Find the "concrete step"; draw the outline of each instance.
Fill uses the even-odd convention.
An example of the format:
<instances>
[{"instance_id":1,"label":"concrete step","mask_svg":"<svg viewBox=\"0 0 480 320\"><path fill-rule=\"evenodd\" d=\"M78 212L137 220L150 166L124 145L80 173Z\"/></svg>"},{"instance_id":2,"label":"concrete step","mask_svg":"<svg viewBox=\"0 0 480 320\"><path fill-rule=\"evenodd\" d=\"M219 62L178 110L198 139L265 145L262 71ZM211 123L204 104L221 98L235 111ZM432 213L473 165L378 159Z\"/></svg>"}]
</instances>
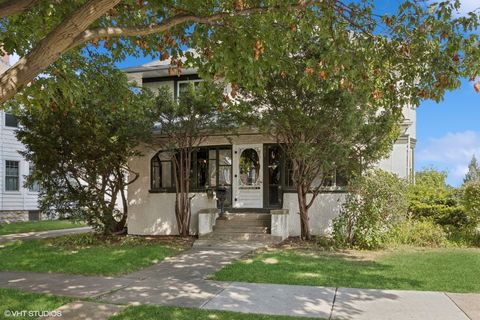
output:
<instances>
[{"instance_id":1,"label":"concrete step","mask_svg":"<svg viewBox=\"0 0 480 320\"><path fill-rule=\"evenodd\" d=\"M215 226L231 226L240 227L244 226L253 227L270 227L271 225L271 221L269 220L224 220L218 219L220 220L216 220Z\"/></svg>"},{"instance_id":2,"label":"concrete step","mask_svg":"<svg viewBox=\"0 0 480 320\"><path fill-rule=\"evenodd\" d=\"M270 221L271 220L271 216L270 214L256 213L230 213L225 215L225 219L228 220L266 220ZM219 218L217 219L221 219L223 218Z\"/></svg>"},{"instance_id":3,"label":"concrete step","mask_svg":"<svg viewBox=\"0 0 480 320\"><path fill-rule=\"evenodd\" d=\"M281 241L281 237L277 236L273 236L270 234L248 233L226 233L215 231L208 234L198 238L203 240L206 239L224 241L277 241Z\"/></svg>"},{"instance_id":4,"label":"concrete step","mask_svg":"<svg viewBox=\"0 0 480 320\"><path fill-rule=\"evenodd\" d=\"M199 239L194 242L192 247L196 249L209 250L253 250L275 244L280 241L270 239L267 241L263 241L227 240L205 239Z\"/></svg>"},{"instance_id":5,"label":"concrete step","mask_svg":"<svg viewBox=\"0 0 480 320\"><path fill-rule=\"evenodd\" d=\"M257 226L231 225L227 225L223 224L225 225L217 225L213 226L213 228L214 232L219 231L217 232L230 233L256 233L269 234L270 232L270 228L268 227L261 226Z\"/></svg>"}]
</instances>

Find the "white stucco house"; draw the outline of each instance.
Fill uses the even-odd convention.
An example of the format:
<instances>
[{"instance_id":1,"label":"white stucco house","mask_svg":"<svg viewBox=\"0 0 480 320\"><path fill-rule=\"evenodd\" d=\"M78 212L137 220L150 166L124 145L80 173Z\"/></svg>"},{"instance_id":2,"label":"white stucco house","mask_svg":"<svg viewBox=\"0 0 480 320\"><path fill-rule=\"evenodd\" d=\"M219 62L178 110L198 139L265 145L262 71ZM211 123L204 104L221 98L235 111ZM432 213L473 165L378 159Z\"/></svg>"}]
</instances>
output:
<instances>
[{"instance_id":1,"label":"white stucco house","mask_svg":"<svg viewBox=\"0 0 480 320\"><path fill-rule=\"evenodd\" d=\"M38 209L38 185L31 188L25 188L24 185L25 176L28 176L33 167L20 155L19 151L25 148L17 139L15 135L15 131L18 127L18 122L14 116L2 110L0 112L0 222L7 221L34 220L38 220L40 216ZM9 60L7 55L0 58L0 74L9 68Z\"/></svg>"},{"instance_id":2,"label":"white stucco house","mask_svg":"<svg viewBox=\"0 0 480 320\"><path fill-rule=\"evenodd\" d=\"M239 134L228 137L221 133L209 136L193 156L193 179L191 189L195 196L192 201L191 233L203 235L213 230L216 219L218 202L208 191L221 185L227 187L227 199L225 203L228 212L236 213L263 213L269 221L265 225L267 232L281 236L296 236L300 234L297 198L290 176L290 171L279 147L271 138L246 129ZM140 174L140 178L129 186L128 195L129 206L128 229L129 234L148 235L162 235L177 234L174 209L175 191L172 179L172 163L161 149L162 136L156 134L154 143L139 148L143 156L132 159L130 163L132 169ZM169 63L158 61L123 70L130 79L143 87L155 90L163 86L170 88L176 98L190 82L201 81L194 69L184 69L181 76L169 76ZM414 109L405 108L404 113L405 119L402 124L402 134L394 146L390 156L379 163L378 167L394 173L403 178L412 179L415 142L415 127L416 121ZM340 177L333 177L330 188L318 196L314 205L310 210L310 222L312 234L321 235L329 232L332 219L338 215L345 193L343 188L345 181ZM253 169L248 172L243 172L239 162L254 159ZM317 210L322 214L314 214ZM233 230L231 226L225 230Z\"/></svg>"}]
</instances>

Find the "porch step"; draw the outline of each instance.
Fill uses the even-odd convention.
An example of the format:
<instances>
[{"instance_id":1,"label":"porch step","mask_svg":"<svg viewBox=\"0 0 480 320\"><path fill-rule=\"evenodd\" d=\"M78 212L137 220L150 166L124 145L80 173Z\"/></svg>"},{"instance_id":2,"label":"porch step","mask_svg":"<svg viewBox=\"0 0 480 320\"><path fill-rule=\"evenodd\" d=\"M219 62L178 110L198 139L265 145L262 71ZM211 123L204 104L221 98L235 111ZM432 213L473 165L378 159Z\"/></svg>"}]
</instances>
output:
<instances>
[{"instance_id":1,"label":"porch step","mask_svg":"<svg viewBox=\"0 0 480 320\"><path fill-rule=\"evenodd\" d=\"M214 232L229 233L254 233L269 234L270 232L270 227L264 226L249 225L249 226L240 224L236 225L225 224L221 224L219 225L215 225L213 228Z\"/></svg>"},{"instance_id":2,"label":"porch step","mask_svg":"<svg viewBox=\"0 0 480 320\"><path fill-rule=\"evenodd\" d=\"M271 225L271 221L269 220L249 220L235 219L229 220L217 219L216 222L215 226L220 227L228 227L232 226L233 227L243 227L241 226L250 227L265 227L269 228Z\"/></svg>"},{"instance_id":3,"label":"porch step","mask_svg":"<svg viewBox=\"0 0 480 320\"><path fill-rule=\"evenodd\" d=\"M269 242L273 242L282 241L281 237L277 236L272 236L271 234L251 233L234 233L226 232L228 233L214 231L212 233L199 237L199 239L206 240L234 241L256 241Z\"/></svg>"},{"instance_id":4,"label":"porch step","mask_svg":"<svg viewBox=\"0 0 480 320\"><path fill-rule=\"evenodd\" d=\"M260 213L226 213L225 217L227 221L228 220L266 220L270 221L271 217L271 215L270 214Z\"/></svg>"},{"instance_id":5,"label":"porch step","mask_svg":"<svg viewBox=\"0 0 480 320\"><path fill-rule=\"evenodd\" d=\"M201 239L223 241L251 241L270 242L272 243L281 241L281 237L275 237L271 235L271 214L252 212L239 212L237 213L228 213L223 217L217 218L213 227L213 232L203 236L199 237Z\"/></svg>"}]
</instances>

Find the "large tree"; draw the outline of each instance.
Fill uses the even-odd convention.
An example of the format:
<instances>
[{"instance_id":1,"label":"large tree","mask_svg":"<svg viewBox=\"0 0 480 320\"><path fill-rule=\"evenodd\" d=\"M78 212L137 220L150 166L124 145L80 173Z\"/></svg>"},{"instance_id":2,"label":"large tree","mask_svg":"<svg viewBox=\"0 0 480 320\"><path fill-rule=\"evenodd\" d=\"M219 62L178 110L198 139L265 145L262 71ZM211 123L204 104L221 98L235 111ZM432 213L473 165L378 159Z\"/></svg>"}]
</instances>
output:
<instances>
[{"instance_id":1,"label":"large tree","mask_svg":"<svg viewBox=\"0 0 480 320\"><path fill-rule=\"evenodd\" d=\"M430 5L427 1L402 0L398 2L398 9L390 14L376 14L375 0L218 0L212 1L178 0L0 0L0 42L8 53L17 53L22 58L0 77L0 103L6 101L42 73L49 73L49 66L66 53L74 49L99 46L102 51L111 54L114 59L121 60L127 55L151 54L155 56L173 57L173 63L180 67L186 63L200 62L202 76L221 76L230 82L258 86L272 68L279 71L290 68L289 57L284 56L285 49L292 46L291 38L298 33L309 33L314 25L335 39L339 30L347 30L352 34L362 34L366 48L382 38L384 55L372 56L372 60L385 60L384 69L378 69L380 75L398 71L406 87L403 93L421 99L429 98L440 99L445 90L459 87L459 76L475 78L479 71L479 49L477 45L478 36L473 31L478 25L478 16L474 14L459 18L455 11L459 8L460 0L452 0ZM198 56L189 56L186 62L177 58L179 50L184 47L197 48ZM339 52L341 43L334 40L330 44L331 52ZM339 65L330 64L326 66L328 72L334 71ZM314 68L319 62L313 60L309 62ZM171 73L177 73L180 69L173 68Z\"/></svg>"},{"instance_id":2,"label":"large tree","mask_svg":"<svg viewBox=\"0 0 480 320\"><path fill-rule=\"evenodd\" d=\"M293 172L293 181L297 192L302 239L310 239L309 210L331 176L340 173L344 175L362 172L388 153L399 133L399 127L402 117L402 105L397 93L395 76L383 79L381 84L375 76L377 66L370 64L370 57L377 50L381 50L382 42L360 54L351 55L356 45L361 45L362 38L355 44L350 43L347 48L333 56L329 51L330 34L316 31L308 37L298 37L300 49L293 54L295 58L292 64L296 67L288 72L278 73L273 72L268 79L264 91L250 94L246 100L248 105L253 106L252 117L264 132L273 136L283 149ZM347 74L359 72L363 74L363 83L352 83ZM336 73L330 72L326 66L333 60L342 62ZM316 72L309 64L311 58L319 62L321 70ZM357 64L355 71L349 71ZM345 37L350 37L346 32Z\"/></svg>"},{"instance_id":3,"label":"large tree","mask_svg":"<svg viewBox=\"0 0 480 320\"><path fill-rule=\"evenodd\" d=\"M164 136L163 150L169 153L172 160L174 181L176 193L175 210L178 231L181 236L189 236L191 215L191 201L193 196L190 192L191 188L192 158L193 154L211 133L218 133L232 128L231 118L224 111L225 107L223 86L203 81L196 86L192 84L176 99L172 98L173 94L167 89L161 89L157 98L157 105L160 112L159 123L161 136Z\"/></svg>"},{"instance_id":4,"label":"large tree","mask_svg":"<svg viewBox=\"0 0 480 320\"><path fill-rule=\"evenodd\" d=\"M138 173L131 170L128 165L128 158L140 155L135 149L139 144L148 140L158 115L153 96L131 89L125 75L108 64L97 61L88 61L78 56L65 58L53 66L54 76L37 80L40 85L30 87L10 102L10 106L15 109L21 124L17 137L27 148L23 154L27 160L34 164L33 174L28 178L28 184L40 183L40 207L46 212L52 212L82 220L107 234L124 230L128 212L126 187L138 178Z\"/></svg>"}]
</instances>

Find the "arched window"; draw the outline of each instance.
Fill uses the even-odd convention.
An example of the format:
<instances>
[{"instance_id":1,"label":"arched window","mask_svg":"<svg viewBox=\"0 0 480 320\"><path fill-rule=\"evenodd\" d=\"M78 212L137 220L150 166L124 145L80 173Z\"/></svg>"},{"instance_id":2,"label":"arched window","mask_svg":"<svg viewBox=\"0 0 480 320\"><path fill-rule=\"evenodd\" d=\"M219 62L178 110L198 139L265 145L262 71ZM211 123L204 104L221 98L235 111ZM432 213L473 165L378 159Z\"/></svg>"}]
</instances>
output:
<instances>
[{"instance_id":1,"label":"arched window","mask_svg":"<svg viewBox=\"0 0 480 320\"><path fill-rule=\"evenodd\" d=\"M151 190L165 190L173 187L172 175L173 177L172 161L164 155L159 152L151 160Z\"/></svg>"}]
</instances>

